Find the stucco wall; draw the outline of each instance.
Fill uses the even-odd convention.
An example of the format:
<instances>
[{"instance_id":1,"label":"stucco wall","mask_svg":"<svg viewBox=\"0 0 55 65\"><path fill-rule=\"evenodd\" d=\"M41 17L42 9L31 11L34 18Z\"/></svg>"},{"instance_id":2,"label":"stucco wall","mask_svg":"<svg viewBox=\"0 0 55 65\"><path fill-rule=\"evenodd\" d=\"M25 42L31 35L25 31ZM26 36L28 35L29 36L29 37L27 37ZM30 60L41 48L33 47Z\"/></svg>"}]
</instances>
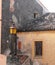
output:
<instances>
[{"instance_id":1,"label":"stucco wall","mask_svg":"<svg viewBox=\"0 0 55 65\"><path fill-rule=\"evenodd\" d=\"M1 54L0 55L0 65L6 65L6 56Z\"/></svg>"},{"instance_id":2,"label":"stucco wall","mask_svg":"<svg viewBox=\"0 0 55 65\"><path fill-rule=\"evenodd\" d=\"M29 47L29 53L30 53L32 58L35 58L41 62L45 64L48 63L48 65L55 65L55 31L46 31L42 32L22 32L17 34L17 36L18 36L20 41L21 41L23 46L22 47L22 51L26 51ZM41 58L34 57L34 50L35 52L34 47L34 41L43 41L43 52L42 50L43 54Z\"/></svg>"}]
</instances>

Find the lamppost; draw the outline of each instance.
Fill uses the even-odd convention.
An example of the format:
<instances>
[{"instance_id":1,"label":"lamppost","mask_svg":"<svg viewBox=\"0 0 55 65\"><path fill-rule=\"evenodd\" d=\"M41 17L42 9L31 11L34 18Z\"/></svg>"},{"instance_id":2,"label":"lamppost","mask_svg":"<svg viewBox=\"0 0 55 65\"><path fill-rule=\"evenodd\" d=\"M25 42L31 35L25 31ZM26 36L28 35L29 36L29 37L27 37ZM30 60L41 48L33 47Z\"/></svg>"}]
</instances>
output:
<instances>
[{"instance_id":1,"label":"lamppost","mask_svg":"<svg viewBox=\"0 0 55 65\"><path fill-rule=\"evenodd\" d=\"M14 23L12 23L12 25L10 27L10 45L11 55L16 55L17 53L17 37L16 32L17 34L16 28Z\"/></svg>"}]
</instances>

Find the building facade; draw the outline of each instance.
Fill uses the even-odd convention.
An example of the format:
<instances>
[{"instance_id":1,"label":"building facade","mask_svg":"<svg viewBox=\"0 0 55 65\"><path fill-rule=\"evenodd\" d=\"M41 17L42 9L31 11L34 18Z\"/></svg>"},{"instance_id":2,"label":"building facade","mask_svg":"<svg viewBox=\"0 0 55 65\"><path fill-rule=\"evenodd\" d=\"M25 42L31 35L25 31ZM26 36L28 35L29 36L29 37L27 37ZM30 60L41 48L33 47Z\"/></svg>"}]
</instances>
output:
<instances>
[{"instance_id":1,"label":"building facade","mask_svg":"<svg viewBox=\"0 0 55 65\"><path fill-rule=\"evenodd\" d=\"M35 1L37 0L2 0L2 54L6 48L7 49L6 45L7 47L7 41L9 38L9 28L12 22L14 22L17 28L18 28L18 26L22 28L23 22L28 22L26 21L34 18L34 15L32 14L37 13L41 15L42 15L42 11L43 11L42 7ZM22 25L21 26L21 24L22 24Z\"/></svg>"}]
</instances>

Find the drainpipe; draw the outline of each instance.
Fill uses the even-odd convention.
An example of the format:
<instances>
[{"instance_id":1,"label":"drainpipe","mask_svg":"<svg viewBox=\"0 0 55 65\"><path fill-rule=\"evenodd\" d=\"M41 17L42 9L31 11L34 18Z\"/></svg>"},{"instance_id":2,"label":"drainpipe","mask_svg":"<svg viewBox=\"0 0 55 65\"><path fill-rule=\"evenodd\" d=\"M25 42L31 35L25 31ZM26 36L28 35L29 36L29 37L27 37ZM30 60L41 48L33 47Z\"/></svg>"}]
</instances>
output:
<instances>
[{"instance_id":1,"label":"drainpipe","mask_svg":"<svg viewBox=\"0 0 55 65\"><path fill-rule=\"evenodd\" d=\"M1 30L2 26L1 28L2 22L2 0L0 0L0 54L1 52Z\"/></svg>"}]
</instances>

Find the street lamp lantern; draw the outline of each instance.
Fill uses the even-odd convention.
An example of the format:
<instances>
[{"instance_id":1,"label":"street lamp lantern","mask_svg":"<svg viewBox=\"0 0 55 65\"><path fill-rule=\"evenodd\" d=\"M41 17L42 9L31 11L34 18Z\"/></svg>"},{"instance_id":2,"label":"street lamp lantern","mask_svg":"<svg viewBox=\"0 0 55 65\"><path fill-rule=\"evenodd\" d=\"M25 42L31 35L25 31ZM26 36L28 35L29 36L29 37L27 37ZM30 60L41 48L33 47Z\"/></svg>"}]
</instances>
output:
<instances>
[{"instance_id":1,"label":"street lamp lantern","mask_svg":"<svg viewBox=\"0 0 55 65\"><path fill-rule=\"evenodd\" d=\"M10 27L10 34L16 34L16 29L15 24L12 24Z\"/></svg>"}]
</instances>

